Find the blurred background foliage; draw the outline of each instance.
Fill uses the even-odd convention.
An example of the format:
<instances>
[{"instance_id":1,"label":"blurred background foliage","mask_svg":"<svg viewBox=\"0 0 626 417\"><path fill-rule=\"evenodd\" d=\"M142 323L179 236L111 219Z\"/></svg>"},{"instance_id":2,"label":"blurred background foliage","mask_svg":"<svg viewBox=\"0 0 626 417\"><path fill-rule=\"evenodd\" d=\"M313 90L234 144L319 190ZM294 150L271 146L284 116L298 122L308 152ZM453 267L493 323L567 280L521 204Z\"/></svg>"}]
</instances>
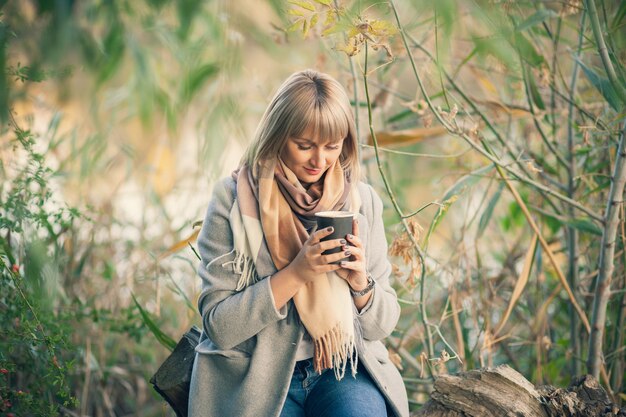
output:
<instances>
[{"instance_id":1,"label":"blurred background foliage","mask_svg":"<svg viewBox=\"0 0 626 417\"><path fill-rule=\"evenodd\" d=\"M367 178L383 196L395 285L403 308L402 318L388 343L394 363L403 371L413 410L426 400L435 375L508 362L533 382L566 386L573 375L593 372L617 401L625 401L624 326L626 294L624 200L625 39L626 3L605 0L527 1L317 1L71 0L0 1L0 203L0 415L163 415L169 413L147 382L176 339L199 319L194 306L199 290L193 244L214 181L234 169L274 89L292 72L309 66L336 76L353 97Z\"/></svg>"}]
</instances>

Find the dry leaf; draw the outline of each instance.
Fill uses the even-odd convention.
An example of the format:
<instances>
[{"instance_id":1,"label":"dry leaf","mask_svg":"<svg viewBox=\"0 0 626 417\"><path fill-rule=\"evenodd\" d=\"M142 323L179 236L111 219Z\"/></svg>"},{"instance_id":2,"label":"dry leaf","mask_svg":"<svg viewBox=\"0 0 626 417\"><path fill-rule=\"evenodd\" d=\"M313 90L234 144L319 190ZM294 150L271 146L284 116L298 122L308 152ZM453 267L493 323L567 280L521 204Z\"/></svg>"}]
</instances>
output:
<instances>
[{"instance_id":1,"label":"dry leaf","mask_svg":"<svg viewBox=\"0 0 626 417\"><path fill-rule=\"evenodd\" d=\"M532 160L528 160L527 162L526 160L526 165L529 170L530 171L535 173L542 172L543 172L543 170L535 165L534 161Z\"/></svg>"},{"instance_id":2,"label":"dry leaf","mask_svg":"<svg viewBox=\"0 0 626 417\"><path fill-rule=\"evenodd\" d=\"M402 361L401 356L397 353L393 351L389 351L389 358L390 360L399 371L403 371Z\"/></svg>"},{"instance_id":3,"label":"dry leaf","mask_svg":"<svg viewBox=\"0 0 626 417\"><path fill-rule=\"evenodd\" d=\"M158 256L159 261L160 260L183 249L183 248L188 247L189 244L195 241L201 229L197 229L188 237L178 242L171 246Z\"/></svg>"},{"instance_id":4,"label":"dry leaf","mask_svg":"<svg viewBox=\"0 0 626 417\"><path fill-rule=\"evenodd\" d=\"M376 138L379 146L407 145L443 135L448 132L444 126L437 126L435 127L428 127L394 131L382 131L376 133ZM369 144L373 145L373 141L370 135L368 142ZM422 119L426 119L426 115L425 117Z\"/></svg>"}]
</instances>

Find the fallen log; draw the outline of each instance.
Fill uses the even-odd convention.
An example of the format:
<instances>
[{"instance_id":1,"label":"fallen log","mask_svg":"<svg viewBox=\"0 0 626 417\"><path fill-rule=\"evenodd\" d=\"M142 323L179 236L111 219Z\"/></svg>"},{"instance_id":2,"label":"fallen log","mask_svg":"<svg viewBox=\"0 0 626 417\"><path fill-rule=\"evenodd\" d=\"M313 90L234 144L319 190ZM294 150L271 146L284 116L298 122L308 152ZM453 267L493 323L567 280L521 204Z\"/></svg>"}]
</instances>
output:
<instances>
[{"instance_id":1,"label":"fallen log","mask_svg":"<svg viewBox=\"0 0 626 417\"><path fill-rule=\"evenodd\" d=\"M595 378L589 375L575 378L567 389L544 386L536 387L518 372L506 365L496 367L480 369L453 375L440 375L435 381L431 399L418 411L412 414L413 417L499 417L504 416L533 417L626 417L626 408L621 408L614 404Z\"/></svg>"}]
</instances>

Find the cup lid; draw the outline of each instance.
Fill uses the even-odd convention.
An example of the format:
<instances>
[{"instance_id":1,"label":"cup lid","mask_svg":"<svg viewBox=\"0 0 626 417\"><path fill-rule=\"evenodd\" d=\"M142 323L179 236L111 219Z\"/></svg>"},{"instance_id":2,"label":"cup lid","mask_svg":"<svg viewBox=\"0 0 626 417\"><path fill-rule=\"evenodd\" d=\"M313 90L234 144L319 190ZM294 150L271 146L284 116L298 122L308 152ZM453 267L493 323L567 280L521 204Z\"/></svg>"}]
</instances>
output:
<instances>
[{"instance_id":1,"label":"cup lid","mask_svg":"<svg viewBox=\"0 0 626 417\"><path fill-rule=\"evenodd\" d=\"M345 218L346 217L354 217L354 213L345 211L323 211L321 212L315 213L315 216L320 217Z\"/></svg>"}]
</instances>

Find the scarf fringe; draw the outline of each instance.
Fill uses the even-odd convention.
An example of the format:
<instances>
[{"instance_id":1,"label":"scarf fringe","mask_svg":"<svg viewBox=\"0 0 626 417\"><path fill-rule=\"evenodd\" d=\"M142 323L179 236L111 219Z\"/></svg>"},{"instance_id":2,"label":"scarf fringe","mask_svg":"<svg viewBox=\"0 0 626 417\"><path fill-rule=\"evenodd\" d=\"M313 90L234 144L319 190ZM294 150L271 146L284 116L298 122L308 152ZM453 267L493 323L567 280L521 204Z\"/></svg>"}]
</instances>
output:
<instances>
[{"instance_id":1,"label":"scarf fringe","mask_svg":"<svg viewBox=\"0 0 626 417\"><path fill-rule=\"evenodd\" d=\"M354 338L349 336L341 330L341 326L337 324L324 335L319 338L314 339L314 370L319 373L326 369L333 369L336 379L340 380L344 377L348 362L350 362L352 377L356 376L358 364L358 356L357 347Z\"/></svg>"},{"instance_id":2,"label":"scarf fringe","mask_svg":"<svg viewBox=\"0 0 626 417\"><path fill-rule=\"evenodd\" d=\"M238 252L234 250L236 256L234 260L223 263L221 267L232 264L234 273L241 274L235 290L240 291L251 285L252 285L258 281L254 260L243 252Z\"/></svg>"}]
</instances>

